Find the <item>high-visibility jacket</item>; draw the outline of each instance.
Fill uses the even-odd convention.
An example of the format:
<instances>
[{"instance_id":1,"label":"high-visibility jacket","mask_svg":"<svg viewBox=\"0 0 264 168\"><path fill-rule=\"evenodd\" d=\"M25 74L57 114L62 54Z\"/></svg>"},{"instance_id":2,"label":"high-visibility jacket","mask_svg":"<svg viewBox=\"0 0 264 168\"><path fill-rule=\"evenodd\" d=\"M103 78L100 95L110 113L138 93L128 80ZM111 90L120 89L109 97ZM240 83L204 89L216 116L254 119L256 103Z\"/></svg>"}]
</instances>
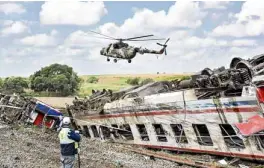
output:
<instances>
[{"instance_id":1,"label":"high-visibility jacket","mask_svg":"<svg viewBox=\"0 0 264 168\"><path fill-rule=\"evenodd\" d=\"M79 134L75 133L75 131L68 128L62 127L62 129L60 131L58 136L59 136L61 151L61 155L66 156L70 156L74 155L78 153L78 143L76 142L80 142L81 138Z\"/></svg>"}]
</instances>

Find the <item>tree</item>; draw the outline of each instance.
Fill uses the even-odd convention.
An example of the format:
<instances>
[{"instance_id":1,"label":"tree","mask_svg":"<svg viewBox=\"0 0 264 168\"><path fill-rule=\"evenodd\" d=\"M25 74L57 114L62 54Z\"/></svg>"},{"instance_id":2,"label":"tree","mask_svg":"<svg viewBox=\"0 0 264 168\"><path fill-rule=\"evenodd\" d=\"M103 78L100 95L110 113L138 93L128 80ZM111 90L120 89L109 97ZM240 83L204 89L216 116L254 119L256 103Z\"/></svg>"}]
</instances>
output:
<instances>
[{"instance_id":1,"label":"tree","mask_svg":"<svg viewBox=\"0 0 264 168\"><path fill-rule=\"evenodd\" d=\"M151 78L147 78L143 80L142 80L140 84L143 85L154 82L155 81Z\"/></svg>"},{"instance_id":2,"label":"tree","mask_svg":"<svg viewBox=\"0 0 264 168\"><path fill-rule=\"evenodd\" d=\"M188 80L192 78L189 76L184 76L180 78L182 79L180 80Z\"/></svg>"},{"instance_id":3,"label":"tree","mask_svg":"<svg viewBox=\"0 0 264 168\"><path fill-rule=\"evenodd\" d=\"M140 78L136 77L137 78L131 78L127 79L126 83L132 85L139 85Z\"/></svg>"},{"instance_id":4,"label":"tree","mask_svg":"<svg viewBox=\"0 0 264 168\"><path fill-rule=\"evenodd\" d=\"M24 89L28 88L29 85L27 80L25 78L19 77L7 77L9 78L5 78L5 79L2 86L2 90L6 93L18 93L20 94L25 92Z\"/></svg>"},{"instance_id":5,"label":"tree","mask_svg":"<svg viewBox=\"0 0 264 168\"><path fill-rule=\"evenodd\" d=\"M52 65L45 67L31 75L30 77L31 85L31 89L35 91L36 92L46 91L47 92L55 92L65 96L68 95L75 93L79 88L79 84L81 81L77 75L78 74L73 71L72 67L70 67L66 65L56 64L52 64Z\"/></svg>"},{"instance_id":6,"label":"tree","mask_svg":"<svg viewBox=\"0 0 264 168\"><path fill-rule=\"evenodd\" d=\"M99 80L97 77L93 76L89 78L88 78L87 82L90 83L97 83Z\"/></svg>"}]
</instances>

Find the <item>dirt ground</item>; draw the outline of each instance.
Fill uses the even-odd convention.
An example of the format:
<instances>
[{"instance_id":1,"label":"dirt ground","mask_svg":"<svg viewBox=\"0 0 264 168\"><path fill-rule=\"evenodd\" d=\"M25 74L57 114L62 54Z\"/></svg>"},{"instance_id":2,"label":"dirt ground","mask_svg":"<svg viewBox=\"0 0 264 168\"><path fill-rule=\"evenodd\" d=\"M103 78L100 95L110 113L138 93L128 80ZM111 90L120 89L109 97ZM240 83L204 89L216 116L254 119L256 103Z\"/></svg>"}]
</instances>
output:
<instances>
[{"instance_id":1,"label":"dirt ground","mask_svg":"<svg viewBox=\"0 0 264 168\"><path fill-rule=\"evenodd\" d=\"M38 128L24 127L26 126L16 127L6 126L3 122L0 126L0 152L0 167L7 168L56 168L60 167L59 158L59 143L56 132L45 132ZM80 145L81 147L81 168L114 168L118 167L129 168L133 167L134 168L150 167L157 168L163 167L170 168L177 167L177 164L169 161L157 159L156 161L153 161L148 158L141 155L130 152L124 150L121 145L109 143L104 143L94 140L88 139L83 137ZM78 167L76 163L76 167Z\"/></svg>"},{"instance_id":2,"label":"dirt ground","mask_svg":"<svg viewBox=\"0 0 264 168\"><path fill-rule=\"evenodd\" d=\"M46 132L39 128L35 128L24 126L19 126L13 127L0 123L0 168L56 168L60 167L59 158L60 147L56 132L52 132L48 131ZM169 161L155 158L155 160L150 159L149 157L134 153L123 148L123 144L103 143L99 141L88 139L83 136L81 144L81 168L144 168L175 168L179 167L182 168L188 168L189 166L182 165ZM202 155L192 155L188 156L196 159L208 159L208 156ZM254 168L257 164L244 162L243 164ZM76 163L74 167L78 167Z\"/></svg>"}]
</instances>

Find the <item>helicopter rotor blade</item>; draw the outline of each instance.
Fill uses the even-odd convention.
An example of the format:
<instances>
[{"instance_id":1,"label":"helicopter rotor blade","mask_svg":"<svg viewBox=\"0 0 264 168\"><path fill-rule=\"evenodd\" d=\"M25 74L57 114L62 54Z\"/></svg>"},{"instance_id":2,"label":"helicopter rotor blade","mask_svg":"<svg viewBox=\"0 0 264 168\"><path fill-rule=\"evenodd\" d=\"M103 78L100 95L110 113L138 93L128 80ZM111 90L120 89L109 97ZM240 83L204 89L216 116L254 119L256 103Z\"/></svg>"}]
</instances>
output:
<instances>
[{"instance_id":1,"label":"helicopter rotor blade","mask_svg":"<svg viewBox=\"0 0 264 168\"><path fill-rule=\"evenodd\" d=\"M144 39L142 40L124 40L127 41L147 41L160 40L166 40L164 39Z\"/></svg>"},{"instance_id":2,"label":"helicopter rotor blade","mask_svg":"<svg viewBox=\"0 0 264 168\"><path fill-rule=\"evenodd\" d=\"M96 34L97 34L110 38L114 40L116 40L116 39L110 36L105 35L91 30L88 31L95 33Z\"/></svg>"},{"instance_id":3,"label":"helicopter rotor blade","mask_svg":"<svg viewBox=\"0 0 264 168\"><path fill-rule=\"evenodd\" d=\"M168 38L164 45L168 44L166 43L171 39L169 38Z\"/></svg>"},{"instance_id":4,"label":"helicopter rotor blade","mask_svg":"<svg viewBox=\"0 0 264 168\"><path fill-rule=\"evenodd\" d=\"M103 37L98 37L94 36L94 38L104 39L113 40L117 40L115 39Z\"/></svg>"},{"instance_id":5,"label":"helicopter rotor blade","mask_svg":"<svg viewBox=\"0 0 264 168\"><path fill-rule=\"evenodd\" d=\"M141 38L153 36L155 35L144 35L146 36L141 36L130 38L122 39L125 40L129 40Z\"/></svg>"}]
</instances>

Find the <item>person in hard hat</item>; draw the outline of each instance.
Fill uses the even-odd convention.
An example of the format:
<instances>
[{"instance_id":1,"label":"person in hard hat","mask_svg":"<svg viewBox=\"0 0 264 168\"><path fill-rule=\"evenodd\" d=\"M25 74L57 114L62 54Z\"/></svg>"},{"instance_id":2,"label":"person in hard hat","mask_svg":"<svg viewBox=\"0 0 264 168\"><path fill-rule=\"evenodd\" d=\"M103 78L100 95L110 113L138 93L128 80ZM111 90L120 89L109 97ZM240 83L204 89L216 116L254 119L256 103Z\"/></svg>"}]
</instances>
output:
<instances>
[{"instance_id":1,"label":"person in hard hat","mask_svg":"<svg viewBox=\"0 0 264 168\"><path fill-rule=\"evenodd\" d=\"M59 136L61 151L61 160L62 168L72 168L74 167L75 155L78 154L78 142L80 142L81 138L79 133L78 132L71 129L70 130L70 125L71 121L69 117L64 117L62 120L62 126L58 136Z\"/></svg>"}]
</instances>

